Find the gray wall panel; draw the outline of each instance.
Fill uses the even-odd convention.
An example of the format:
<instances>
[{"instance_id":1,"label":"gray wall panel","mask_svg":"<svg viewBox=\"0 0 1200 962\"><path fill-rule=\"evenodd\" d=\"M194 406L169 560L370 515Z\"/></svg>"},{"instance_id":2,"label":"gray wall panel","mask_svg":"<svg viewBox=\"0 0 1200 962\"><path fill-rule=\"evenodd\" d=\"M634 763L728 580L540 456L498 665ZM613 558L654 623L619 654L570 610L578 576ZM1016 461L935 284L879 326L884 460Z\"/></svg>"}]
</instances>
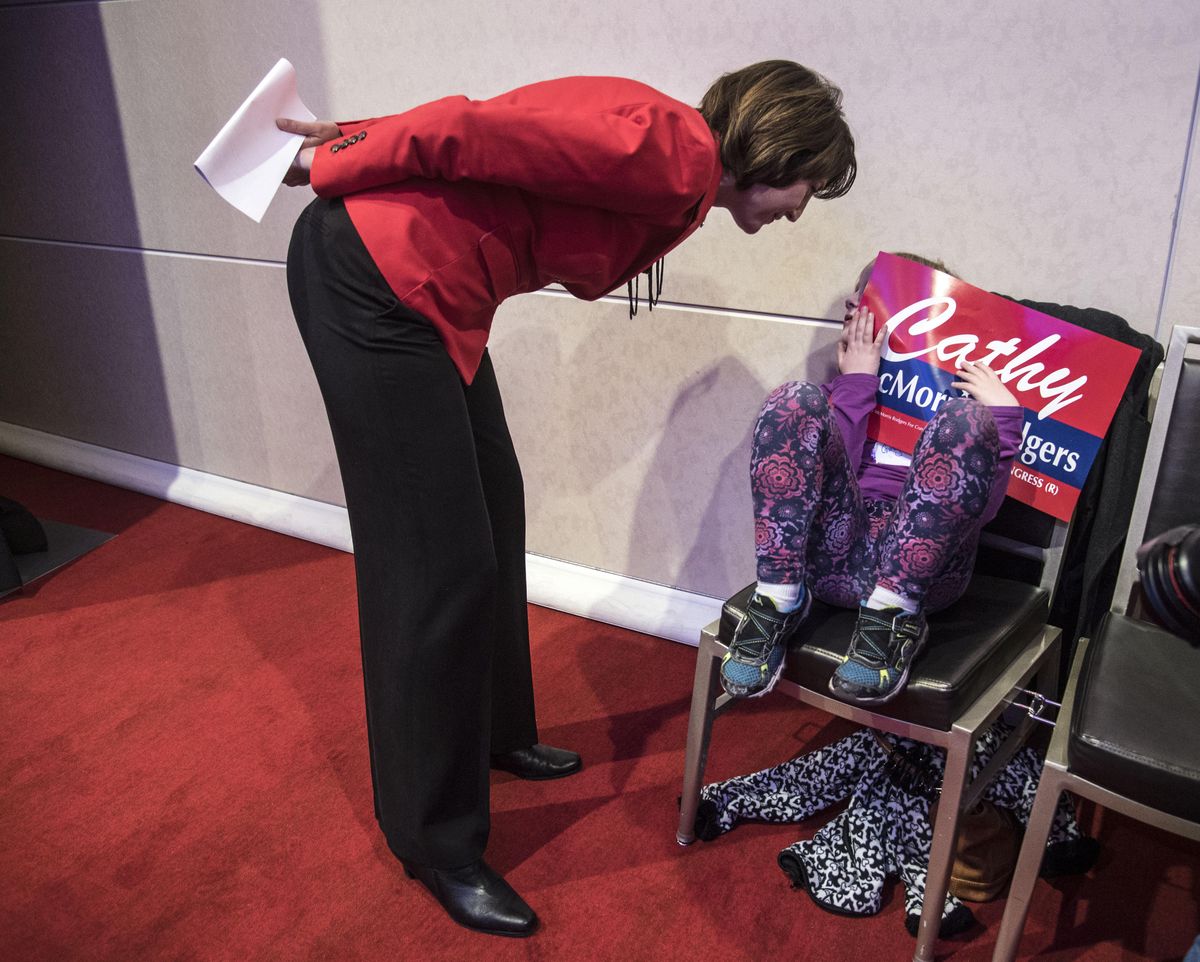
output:
<instances>
[{"instance_id":1,"label":"gray wall panel","mask_svg":"<svg viewBox=\"0 0 1200 962\"><path fill-rule=\"evenodd\" d=\"M289 228L306 200L301 191L282 191L260 226L223 203L193 170L194 159L267 70L285 54L306 64L302 96L315 112L326 111L315 0L247 4L231 0L203 0L195 3L133 0L129 2L0 9L0 89L20 92L0 107L7 129L26 132L26 136L4 139L4 169L16 174L0 182L0 234L279 260L284 256Z\"/></svg>"},{"instance_id":2,"label":"gray wall panel","mask_svg":"<svg viewBox=\"0 0 1200 962\"><path fill-rule=\"evenodd\" d=\"M0 275L10 280L0 288L0 315L7 320L0 328L0 419L176 464L175 430L168 413L167 388L161 369L161 355L142 257L139 253L99 254L82 248L0 240Z\"/></svg>"},{"instance_id":3,"label":"gray wall panel","mask_svg":"<svg viewBox=\"0 0 1200 962\"><path fill-rule=\"evenodd\" d=\"M1185 0L1136 6L1115 2L1039 3L1011 9L985 4L928 3L902 14L878 0L846 10L774 2L758 5L732 31L679 0L648 8L629 0L615 8L544 3L421 5L368 0L352 3L133 0L135 2L0 9L0 75L6 89L19 89L10 128L38 131L36 140L11 146L7 166L22 173L0 196L0 233L280 260L303 192L285 192L259 227L218 201L191 170L191 161L250 87L281 53L298 64L303 94L317 112L345 116L398 110L450 91L484 97L533 78L572 72L628 73L694 102L717 73L767 55L791 56L821 69L845 87L847 111L862 147L862 179L847 199L813 206L799 225L775 224L754 238L740 237L723 212L714 212L702 236L672 255L668 297L683 302L829 318L846 281L874 250L902 248L938 253L982 286L1026 296L1106 307L1153 331L1200 53L1200 6ZM129 193L107 189L125 176Z\"/></svg>"},{"instance_id":4,"label":"gray wall panel","mask_svg":"<svg viewBox=\"0 0 1200 962\"><path fill-rule=\"evenodd\" d=\"M312 498L340 504L342 496L324 410L291 315L283 270L226 261L0 240L0 274L25 281L0 288L0 316L21 320L0 328L0 420Z\"/></svg>"},{"instance_id":5,"label":"gray wall panel","mask_svg":"<svg viewBox=\"0 0 1200 962\"><path fill-rule=\"evenodd\" d=\"M1164 289L1163 317L1156 337L1165 344L1169 341L1171 328L1176 325L1195 326L1200 323L1200 113L1193 117L1191 162L1186 173L1186 181L1181 185L1179 217L1171 269ZM1200 75L1197 79L1197 99L1200 103Z\"/></svg>"},{"instance_id":6,"label":"gray wall panel","mask_svg":"<svg viewBox=\"0 0 1200 962\"><path fill-rule=\"evenodd\" d=\"M1114 0L1039 0L1014 7L943 0L902 8L876 0L844 7L773 0L733 10L728 4L461 2L132 0L100 3L0 3L0 117L10 134L0 146L0 235L61 240L73 248L0 240L0 419L336 503L342 498L320 402L289 317L281 270L275 265L143 255L149 249L278 262L307 191L285 191L259 226L221 202L191 169L195 156L259 77L283 54L297 63L303 97L320 115L348 117L398 110L452 91L484 97L530 80L575 72L635 75L693 103L716 74L771 55L799 59L839 82L860 147L861 179L847 199L812 205L801 222L745 237L720 210L667 263L665 297L709 312L657 311L629 323L620 306L529 295L501 308L493 344L531 494L530 546L535 551L715 594L750 576L746 440L762 394L788 376L823 376L830 362L833 330L722 314L722 308L834 319L859 269L876 249L906 249L941 256L971 282L1014 295L1106 308L1153 332L1165 281L1200 58L1200 6L1189 0L1134 5ZM1193 322L1200 307L1200 216L1194 172L1184 191L1164 319Z\"/></svg>"},{"instance_id":7,"label":"gray wall panel","mask_svg":"<svg viewBox=\"0 0 1200 962\"><path fill-rule=\"evenodd\" d=\"M837 326L788 323L661 307L630 320L623 304L584 305L569 298L532 295L507 302L496 322L491 350L526 479L530 551L720 597L753 578L754 562L748 470L751 429L764 397L776 384L795 379L823 381L833 372Z\"/></svg>"}]
</instances>

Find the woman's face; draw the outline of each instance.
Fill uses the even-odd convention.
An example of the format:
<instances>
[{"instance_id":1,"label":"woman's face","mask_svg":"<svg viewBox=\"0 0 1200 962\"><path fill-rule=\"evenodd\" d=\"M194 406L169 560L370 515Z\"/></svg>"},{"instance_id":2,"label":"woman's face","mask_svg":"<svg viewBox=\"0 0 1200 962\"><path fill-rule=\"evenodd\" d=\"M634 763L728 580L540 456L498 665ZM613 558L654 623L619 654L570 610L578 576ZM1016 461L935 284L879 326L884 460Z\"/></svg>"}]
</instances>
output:
<instances>
[{"instance_id":1,"label":"woman's face","mask_svg":"<svg viewBox=\"0 0 1200 962\"><path fill-rule=\"evenodd\" d=\"M763 226L783 218L794 223L802 214L816 187L811 181L801 181L784 188L769 187L761 184L738 190L733 184L731 175L725 173L716 205L727 208L739 228L749 234L757 233Z\"/></svg>"}]
</instances>

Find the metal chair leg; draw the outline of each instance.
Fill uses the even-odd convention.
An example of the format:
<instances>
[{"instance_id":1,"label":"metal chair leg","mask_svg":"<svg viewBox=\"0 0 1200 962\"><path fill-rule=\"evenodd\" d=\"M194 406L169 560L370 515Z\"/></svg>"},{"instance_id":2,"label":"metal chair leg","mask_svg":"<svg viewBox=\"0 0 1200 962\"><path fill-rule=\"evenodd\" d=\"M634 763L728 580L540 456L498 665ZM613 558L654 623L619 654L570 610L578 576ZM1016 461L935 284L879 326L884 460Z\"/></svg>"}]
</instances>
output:
<instances>
[{"instance_id":1,"label":"metal chair leg","mask_svg":"<svg viewBox=\"0 0 1200 962\"><path fill-rule=\"evenodd\" d=\"M1054 651L1044 660L1035 677L1035 688L1050 699L1058 696L1058 683L1060 671L1061 647L1061 637L1058 649Z\"/></svg>"},{"instance_id":2,"label":"metal chair leg","mask_svg":"<svg viewBox=\"0 0 1200 962\"><path fill-rule=\"evenodd\" d=\"M689 719L679 825L677 832L677 842L681 845L690 845L695 839L695 821L714 717L718 683L717 666L717 647L706 629L701 633Z\"/></svg>"},{"instance_id":3,"label":"metal chair leg","mask_svg":"<svg viewBox=\"0 0 1200 962\"><path fill-rule=\"evenodd\" d=\"M938 936L955 853L958 823L969 766L974 749L974 739L970 734L955 738L947 750L945 772L942 786L926 878L924 897L917 938L914 962L933 962L933 952Z\"/></svg>"},{"instance_id":4,"label":"metal chair leg","mask_svg":"<svg viewBox=\"0 0 1200 962\"><path fill-rule=\"evenodd\" d=\"M993 957L993 962L1011 962L1016 957L1034 887L1037 881L1049 834L1062 790L1062 782L1055 769L1047 765L1041 778L1010 887Z\"/></svg>"}]
</instances>

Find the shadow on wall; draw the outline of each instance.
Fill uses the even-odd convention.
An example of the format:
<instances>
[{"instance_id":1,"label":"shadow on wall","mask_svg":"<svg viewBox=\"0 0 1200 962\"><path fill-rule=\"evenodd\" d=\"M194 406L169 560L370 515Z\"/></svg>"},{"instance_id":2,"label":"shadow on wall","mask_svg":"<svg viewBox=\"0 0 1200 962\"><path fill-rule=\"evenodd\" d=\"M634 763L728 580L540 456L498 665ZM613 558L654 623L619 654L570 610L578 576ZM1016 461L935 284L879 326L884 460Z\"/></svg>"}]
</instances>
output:
<instances>
[{"instance_id":1,"label":"shadow on wall","mask_svg":"<svg viewBox=\"0 0 1200 962\"><path fill-rule=\"evenodd\" d=\"M628 571L643 571L653 565L671 564L658 580L711 597L725 598L754 578L753 513L749 485L749 456L754 423L764 399L777 385L762 383L736 355L728 355L692 379L676 397L647 471L632 525L633 532L657 531L657 539L630 541ZM834 363L832 345L803 357L799 377L823 382ZM701 512L696 505L697 492L707 500ZM736 422L741 431L731 430Z\"/></svg>"},{"instance_id":2,"label":"shadow on wall","mask_svg":"<svg viewBox=\"0 0 1200 962\"><path fill-rule=\"evenodd\" d=\"M235 265L198 259L190 253L239 254L236 237L185 215L197 203L224 205L192 172L192 161L210 132L209 124L180 138L178 111L223 118L246 92L266 48L288 50L304 64L306 94L317 103L327 95L316 4L309 0L280 9L226 7L228 17L186 6L168 11L158 4L10 3L0 0L0 82L5 92L2 117L11 133L0 145L6 175L0 182L0 275L15 282L0 285L0 436L5 422L153 459L241 477L247 450L269 464L275 410L292 410L288 378L268 376L280 350L263 332L261 284L254 272L268 271L282 293L284 276L275 265ZM271 319L270 336L297 339L289 316ZM334 465L318 480L323 489L337 489ZM176 213L150 224L146 219L154 210ZM264 230L238 225L252 237L265 237ZM180 255L145 254L145 245ZM269 35L262 26L282 20Z\"/></svg>"},{"instance_id":3,"label":"shadow on wall","mask_svg":"<svg viewBox=\"0 0 1200 962\"><path fill-rule=\"evenodd\" d=\"M751 432L764 397L781 382L798 378L823 382L834 369L836 326L800 331L743 319L667 312L637 325L623 320L618 307L602 305L585 318L583 309L563 301L562 326L543 323L539 311L508 318L496 361L519 454L525 463L531 551L588 564L632 578L722 599L753 578L754 566L752 515L748 471ZM570 325L580 319L587 333L572 332ZM519 370L532 364L536 378Z\"/></svg>"},{"instance_id":4,"label":"shadow on wall","mask_svg":"<svg viewBox=\"0 0 1200 962\"><path fill-rule=\"evenodd\" d=\"M5 127L21 134L7 137L5 173L0 188L0 273L20 281L0 287L0 414L3 421L120 450L134 450L174 464L176 451L145 268L121 122L99 3L0 7L0 88L5 90Z\"/></svg>"}]
</instances>

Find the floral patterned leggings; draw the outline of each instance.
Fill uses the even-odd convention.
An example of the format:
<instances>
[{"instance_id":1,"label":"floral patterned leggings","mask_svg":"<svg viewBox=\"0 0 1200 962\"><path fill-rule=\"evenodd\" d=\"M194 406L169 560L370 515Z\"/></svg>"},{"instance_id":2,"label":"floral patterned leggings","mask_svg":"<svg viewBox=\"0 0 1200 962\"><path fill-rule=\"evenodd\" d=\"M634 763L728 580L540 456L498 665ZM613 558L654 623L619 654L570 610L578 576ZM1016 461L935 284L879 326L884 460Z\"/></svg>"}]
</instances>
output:
<instances>
[{"instance_id":1,"label":"floral patterned leggings","mask_svg":"<svg viewBox=\"0 0 1200 962\"><path fill-rule=\"evenodd\" d=\"M915 601L923 611L934 611L953 603L965 590L973 569L981 518L989 500L1000 453L997 427L987 407L969 398L947 398L920 435L906 482L896 502L862 498L828 400L817 385L793 381L776 389L766 400L755 428L751 465L758 581L775 584L804 583L820 601L842 607L857 607L878 584Z\"/></svg>"}]
</instances>

